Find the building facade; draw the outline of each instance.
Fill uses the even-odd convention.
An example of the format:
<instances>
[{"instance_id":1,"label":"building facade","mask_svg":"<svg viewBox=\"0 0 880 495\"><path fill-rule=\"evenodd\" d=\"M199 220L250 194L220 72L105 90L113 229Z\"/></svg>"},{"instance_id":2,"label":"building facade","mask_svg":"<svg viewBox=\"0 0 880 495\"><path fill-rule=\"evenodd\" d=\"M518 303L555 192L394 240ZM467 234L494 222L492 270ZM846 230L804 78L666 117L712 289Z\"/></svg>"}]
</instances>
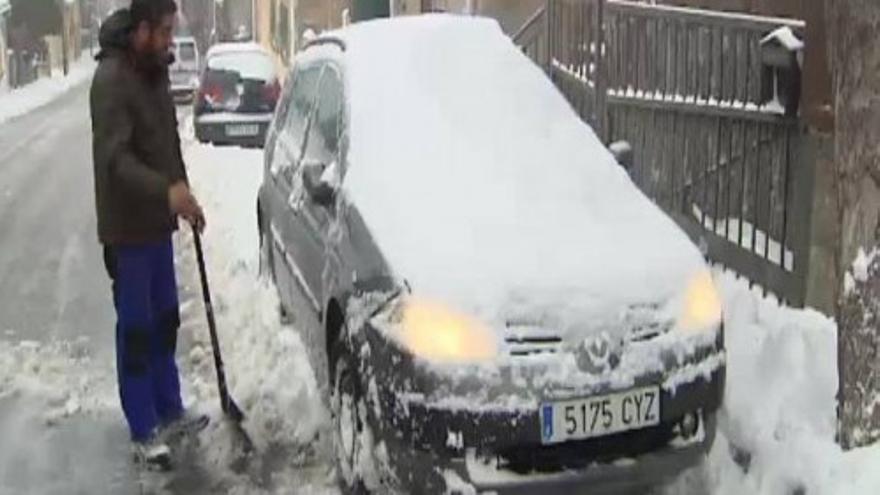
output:
<instances>
[{"instance_id":1,"label":"building facade","mask_svg":"<svg viewBox=\"0 0 880 495\"><path fill-rule=\"evenodd\" d=\"M9 69L8 68L9 63L8 60L9 55L7 54L8 48L8 28L7 24L9 15L11 11L11 6L9 0L0 0L0 85L6 84Z\"/></svg>"}]
</instances>

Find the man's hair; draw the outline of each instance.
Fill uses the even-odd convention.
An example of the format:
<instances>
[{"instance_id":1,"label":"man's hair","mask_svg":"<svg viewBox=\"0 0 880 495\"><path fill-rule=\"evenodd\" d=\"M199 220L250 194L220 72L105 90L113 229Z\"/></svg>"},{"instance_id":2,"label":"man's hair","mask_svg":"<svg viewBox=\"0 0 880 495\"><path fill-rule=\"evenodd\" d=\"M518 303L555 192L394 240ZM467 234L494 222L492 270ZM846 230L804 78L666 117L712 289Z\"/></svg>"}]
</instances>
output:
<instances>
[{"instance_id":1,"label":"man's hair","mask_svg":"<svg viewBox=\"0 0 880 495\"><path fill-rule=\"evenodd\" d=\"M131 0L130 11L132 26L136 29L141 23L146 21L151 27L155 27L159 25L164 17L171 14L176 14L178 10L177 6L174 0Z\"/></svg>"}]
</instances>

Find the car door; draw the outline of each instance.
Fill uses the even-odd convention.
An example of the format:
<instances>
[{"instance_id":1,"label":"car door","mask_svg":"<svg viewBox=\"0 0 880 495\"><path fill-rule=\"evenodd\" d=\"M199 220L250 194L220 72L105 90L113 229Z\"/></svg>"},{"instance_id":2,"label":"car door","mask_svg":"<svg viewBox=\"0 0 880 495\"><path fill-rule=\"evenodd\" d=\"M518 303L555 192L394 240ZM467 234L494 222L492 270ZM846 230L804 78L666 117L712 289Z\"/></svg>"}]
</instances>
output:
<instances>
[{"instance_id":1,"label":"car door","mask_svg":"<svg viewBox=\"0 0 880 495\"><path fill-rule=\"evenodd\" d=\"M273 245L272 266L279 292L291 311L299 310L301 306L297 301L304 298L308 309L315 310L317 300L308 288L301 271L295 260L301 236L298 215L300 192L302 186L298 179L298 169L301 161L303 147L307 141L306 135L313 113L322 67L318 65L310 65L294 71L290 97L291 101L283 123L276 122L277 128L273 143L268 173L272 184L268 200L272 212L268 226Z\"/></svg>"},{"instance_id":2,"label":"car door","mask_svg":"<svg viewBox=\"0 0 880 495\"><path fill-rule=\"evenodd\" d=\"M341 73L334 63L325 63L319 86L316 107L308 128L301 166L296 172L298 177L295 181L302 184L307 163L316 166L320 170L334 173L328 169L335 166L335 172L341 177L343 170L342 150L343 109L344 94ZM331 222L335 214L335 206L325 207L314 202L304 187L294 193L300 196L293 200L299 204L296 213L297 229L296 250L292 253L309 291L319 303L319 315L324 305L328 262L332 247L327 238Z\"/></svg>"}]
</instances>

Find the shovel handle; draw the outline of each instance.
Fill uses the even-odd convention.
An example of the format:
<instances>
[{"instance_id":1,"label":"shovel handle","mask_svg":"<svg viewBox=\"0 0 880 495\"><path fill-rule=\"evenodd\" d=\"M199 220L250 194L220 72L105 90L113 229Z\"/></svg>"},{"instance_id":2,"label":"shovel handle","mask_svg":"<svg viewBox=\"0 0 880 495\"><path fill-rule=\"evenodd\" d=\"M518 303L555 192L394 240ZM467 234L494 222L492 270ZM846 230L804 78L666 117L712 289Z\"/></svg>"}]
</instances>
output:
<instances>
[{"instance_id":1,"label":"shovel handle","mask_svg":"<svg viewBox=\"0 0 880 495\"><path fill-rule=\"evenodd\" d=\"M221 354L214 313L203 250L200 235L197 229L193 226L193 235L201 283L203 299L206 311L214 360L218 383L219 395L223 412L227 415L231 414L243 418L243 414L236 404L234 404L229 396L224 365Z\"/></svg>"}]
</instances>

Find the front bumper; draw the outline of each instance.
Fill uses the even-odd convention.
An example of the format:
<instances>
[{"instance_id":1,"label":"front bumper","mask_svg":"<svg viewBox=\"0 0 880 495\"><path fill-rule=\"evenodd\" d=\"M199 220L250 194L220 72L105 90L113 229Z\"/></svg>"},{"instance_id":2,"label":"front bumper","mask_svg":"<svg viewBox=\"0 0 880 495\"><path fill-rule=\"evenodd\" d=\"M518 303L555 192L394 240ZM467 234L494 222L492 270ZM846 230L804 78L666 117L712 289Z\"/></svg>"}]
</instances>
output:
<instances>
[{"instance_id":1,"label":"front bumper","mask_svg":"<svg viewBox=\"0 0 880 495\"><path fill-rule=\"evenodd\" d=\"M190 85L172 85L170 89L171 96L175 102L190 102L194 100L197 89Z\"/></svg>"},{"instance_id":2,"label":"front bumper","mask_svg":"<svg viewBox=\"0 0 880 495\"><path fill-rule=\"evenodd\" d=\"M194 125L196 137L200 142L222 145L234 145L259 148L264 145L266 137L273 115L265 114L213 113L196 116ZM237 129L240 129L251 128L250 132L233 132Z\"/></svg>"},{"instance_id":3,"label":"front bumper","mask_svg":"<svg viewBox=\"0 0 880 495\"><path fill-rule=\"evenodd\" d=\"M473 487L480 493L515 494L545 491L562 494L582 492L585 486L613 493L622 489L649 486L668 481L683 471L698 464L714 442L716 414L722 403L726 378L722 331L715 344L697 351L690 361L658 371L636 375L632 384L624 388L596 385L594 394L602 394L650 385L660 385L660 425L653 427L585 440L549 445L542 444L539 404L521 403L513 407L493 409L472 400L428 402L418 394L402 393L391 374L412 376L406 358L396 352L393 345L383 345L376 331L368 331L371 367L381 366L380 362L396 364L386 377L378 370L367 385L371 426L387 452L386 481L391 488L411 493L443 493L448 491L447 480L454 479ZM699 419L698 433L684 437L678 425L687 414L696 414ZM589 397L593 393L573 391L572 398Z\"/></svg>"},{"instance_id":4,"label":"front bumper","mask_svg":"<svg viewBox=\"0 0 880 495\"><path fill-rule=\"evenodd\" d=\"M468 486L478 493L509 495L552 493L556 495L583 494L586 486L591 494L615 494L630 490L656 486L671 481L682 472L699 464L713 445L716 431L716 413L702 414L700 430L694 440L687 442L672 441L661 447L630 457L622 457L607 462L593 461L582 466L556 470L523 472L503 465L504 461L491 453L482 453L475 449L468 449L461 453L443 452L414 448L404 440L394 436L384 438L390 472L385 478L391 489L408 493L457 493L454 487L461 484ZM603 441L621 442L611 437L594 441L594 445L601 445ZM525 445L520 449L540 452L541 447Z\"/></svg>"}]
</instances>

